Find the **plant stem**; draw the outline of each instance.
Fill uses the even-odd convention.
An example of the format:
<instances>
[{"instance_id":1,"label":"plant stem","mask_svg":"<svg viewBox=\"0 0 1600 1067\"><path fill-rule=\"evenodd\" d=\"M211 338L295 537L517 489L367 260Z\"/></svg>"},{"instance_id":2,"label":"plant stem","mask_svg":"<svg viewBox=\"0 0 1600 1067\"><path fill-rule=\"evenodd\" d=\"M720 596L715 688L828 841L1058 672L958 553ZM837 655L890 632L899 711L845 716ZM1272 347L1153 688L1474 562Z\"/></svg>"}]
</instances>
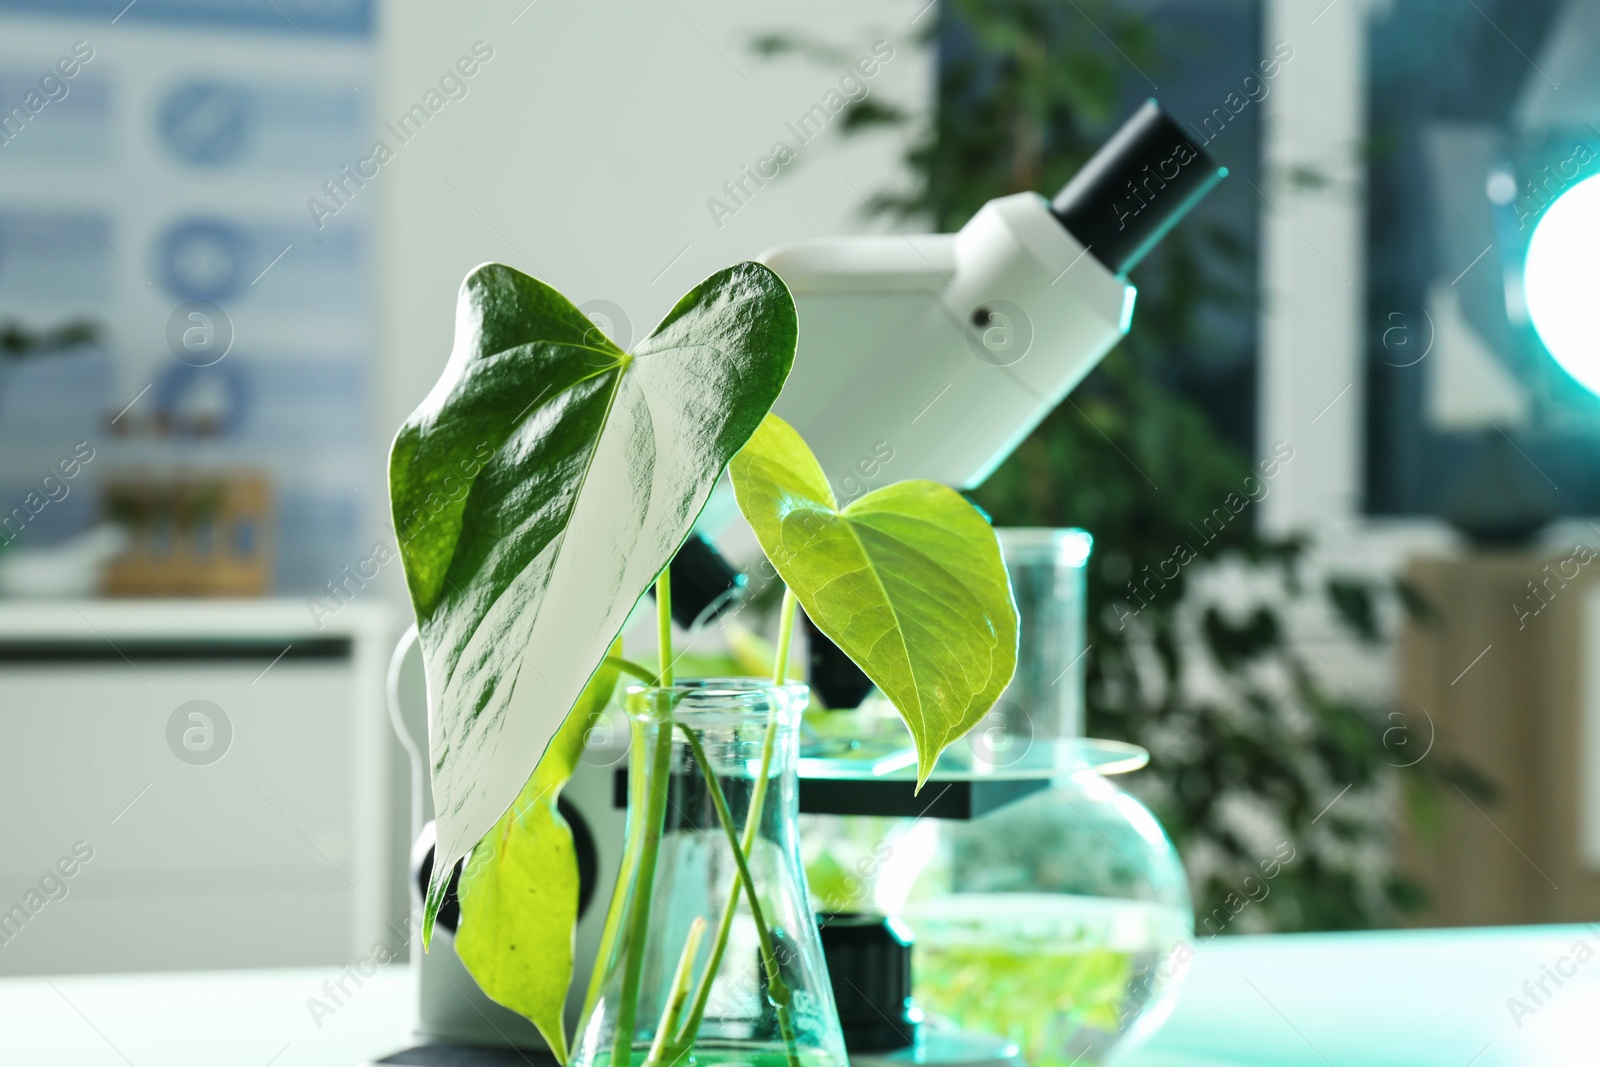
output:
<instances>
[{"instance_id":1,"label":"plant stem","mask_svg":"<svg viewBox=\"0 0 1600 1067\"><path fill-rule=\"evenodd\" d=\"M636 846L624 857L608 908L596 956L596 963L592 973L580 1019L587 1019L600 995L605 975L605 964L610 958L625 907L629 882L627 872L633 867L637 850ZM657 677L645 667L620 655L610 655L603 663L636 678L649 685L659 685ZM643 766L644 752L641 736L635 733L629 759L636 766ZM642 799L643 776L634 776L630 783L630 790L636 798Z\"/></svg>"},{"instance_id":2,"label":"plant stem","mask_svg":"<svg viewBox=\"0 0 1600 1067\"><path fill-rule=\"evenodd\" d=\"M640 843L630 841L628 852L624 855L614 887L580 1019L587 1021L602 991L606 970L626 906L630 881L627 873L636 867ZM642 732L634 730L630 742L630 766L643 766L645 758L644 738ZM629 775L629 805L639 805L645 802L644 790L647 786L643 775Z\"/></svg>"},{"instance_id":3,"label":"plant stem","mask_svg":"<svg viewBox=\"0 0 1600 1067\"><path fill-rule=\"evenodd\" d=\"M645 835L639 850L634 881L632 922L626 947L626 957L612 1057L612 1067L630 1067L632 1060L633 1032L653 894L655 874L663 830L670 772L671 742L671 702L659 723L648 783ZM656 590L662 668L661 683L670 687L670 650L671 629L669 576L665 570L659 576Z\"/></svg>"},{"instance_id":4,"label":"plant stem","mask_svg":"<svg viewBox=\"0 0 1600 1067\"><path fill-rule=\"evenodd\" d=\"M792 590L785 586L780 613L780 628L776 653L773 681L776 686L785 686L790 648L792 642L796 611L796 598Z\"/></svg>"},{"instance_id":5,"label":"plant stem","mask_svg":"<svg viewBox=\"0 0 1600 1067\"><path fill-rule=\"evenodd\" d=\"M657 686L661 684L657 675L651 672L645 667L638 663L619 656L608 656L603 665L614 667L621 672L632 676L651 686Z\"/></svg>"},{"instance_id":6,"label":"plant stem","mask_svg":"<svg viewBox=\"0 0 1600 1067\"><path fill-rule=\"evenodd\" d=\"M672 625L671 606L670 568L663 570L658 577L656 584L656 593L658 624L658 642L660 669L658 673L659 685L663 687L669 687L673 685L671 646Z\"/></svg>"},{"instance_id":7,"label":"plant stem","mask_svg":"<svg viewBox=\"0 0 1600 1067\"><path fill-rule=\"evenodd\" d=\"M696 991L694 1006L678 1037L680 1044L691 1040L700 1023L709 999L712 983L725 950L737 904L740 886L737 880L731 887L724 906L709 961ZM743 854L747 857L751 854L758 834L775 746L777 724L774 706L763 744L759 772L754 784L742 844ZM786 586L780 613L780 635L774 674L775 683L782 686L787 668L788 649L795 619L795 597Z\"/></svg>"},{"instance_id":8,"label":"plant stem","mask_svg":"<svg viewBox=\"0 0 1600 1067\"><path fill-rule=\"evenodd\" d=\"M632 1058L633 1029L653 895L653 886L664 820L670 763L670 722L662 722L658 728L652 767L648 779L650 791L647 802L646 833L640 850L634 883L632 923L629 936L612 1062L619 1067L628 1067Z\"/></svg>"},{"instance_id":9,"label":"plant stem","mask_svg":"<svg viewBox=\"0 0 1600 1067\"><path fill-rule=\"evenodd\" d=\"M688 995L694 960L706 928L704 916L696 916L689 928L652 1046L645 1062L645 1067L658 1067L664 1063L674 1063L679 1058L674 1035Z\"/></svg>"},{"instance_id":10,"label":"plant stem","mask_svg":"<svg viewBox=\"0 0 1600 1067\"><path fill-rule=\"evenodd\" d=\"M707 758L700 741L686 725L679 724L703 773L711 798L732 850L740 881L743 885L760 944L760 952L767 978L768 992L785 1045L788 1067L800 1067L795 1036L789 1013L790 991L782 978L770 929L767 923L746 858L718 778ZM715 971L708 969L707 978ZM769 728L768 735L769 740L773 731Z\"/></svg>"}]
</instances>

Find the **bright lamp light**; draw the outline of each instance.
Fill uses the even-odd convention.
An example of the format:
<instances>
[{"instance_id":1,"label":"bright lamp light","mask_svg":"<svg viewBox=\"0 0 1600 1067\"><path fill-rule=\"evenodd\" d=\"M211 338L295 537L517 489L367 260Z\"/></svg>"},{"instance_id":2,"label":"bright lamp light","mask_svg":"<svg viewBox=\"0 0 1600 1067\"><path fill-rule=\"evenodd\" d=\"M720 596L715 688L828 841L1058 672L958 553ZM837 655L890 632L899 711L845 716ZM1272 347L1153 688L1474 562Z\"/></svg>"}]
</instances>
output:
<instances>
[{"instance_id":1,"label":"bright lamp light","mask_svg":"<svg viewBox=\"0 0 1600 1067\"><path fill-rule=\"evenodd\" d=\"M1558 197L1538 221L1528 247L1524 273L1524 290L1528 314L1540 338L1553 357L1575 380L1594 393L1600 394L1600 174L1583 180Z\"/></svg>"}]
</instances>

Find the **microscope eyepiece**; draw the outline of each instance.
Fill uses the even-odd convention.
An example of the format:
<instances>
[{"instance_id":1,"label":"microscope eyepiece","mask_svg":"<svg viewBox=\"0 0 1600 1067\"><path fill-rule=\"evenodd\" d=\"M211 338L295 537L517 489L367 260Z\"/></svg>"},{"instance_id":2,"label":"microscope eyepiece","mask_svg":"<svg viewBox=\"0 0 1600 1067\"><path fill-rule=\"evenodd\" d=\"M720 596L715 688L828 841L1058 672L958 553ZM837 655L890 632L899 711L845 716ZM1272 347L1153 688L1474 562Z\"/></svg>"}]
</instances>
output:
<instances>
[{"instance_id":1,"label":"microscope eyepiece","mask_svg":"<svg viewBox=\"0 0 1600 1067\"><path fill-rule=\"evenodd\" d=\"M1152 98L1139 109L1057 194L1051 204L1051 213L1101 263L1116 275L1125 275L1226 173Z\"/></svg>"}]
</instances>

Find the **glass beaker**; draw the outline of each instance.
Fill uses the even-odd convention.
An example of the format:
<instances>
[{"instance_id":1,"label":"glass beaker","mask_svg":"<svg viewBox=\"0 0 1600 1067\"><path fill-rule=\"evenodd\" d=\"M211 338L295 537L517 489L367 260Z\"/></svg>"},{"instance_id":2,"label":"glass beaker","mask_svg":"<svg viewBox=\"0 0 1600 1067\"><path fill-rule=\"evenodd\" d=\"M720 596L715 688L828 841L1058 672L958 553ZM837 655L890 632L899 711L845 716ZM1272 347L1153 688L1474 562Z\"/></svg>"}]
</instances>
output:
<instances>
[{"instance_id":1,"label":"glass beaker","mask_svg":"<svg viewBox=\"0 0 1600 1067\"><path fill-rule=\"evenodd\" d=\"M804 878L796 832L798 723L808 699L808 688L747 679L710 679L665 688L634 686L624 700L634 731L630 770L625 872L614 901L596 997L581 1026L573 1061L579 1067L747 1064L753 1067L847 1067L843 1042Z\"/></svg>"},{"instance_id":2,"label":"glass beaker","mask_svg":"<svg viewBox=\"0 0 1600 1067\"><path fill-rule=\"evenodd\" d=\"M996 705L1004 729L1018 740L1034 737L1079 737L1084 733L1084 689L1086 650L1086 567L1094 541L1086 531L1070 528L1000 528L996 530L1010 577L1019 615L1019 649L1016 674Z\"/></svg>"}]
</instances>

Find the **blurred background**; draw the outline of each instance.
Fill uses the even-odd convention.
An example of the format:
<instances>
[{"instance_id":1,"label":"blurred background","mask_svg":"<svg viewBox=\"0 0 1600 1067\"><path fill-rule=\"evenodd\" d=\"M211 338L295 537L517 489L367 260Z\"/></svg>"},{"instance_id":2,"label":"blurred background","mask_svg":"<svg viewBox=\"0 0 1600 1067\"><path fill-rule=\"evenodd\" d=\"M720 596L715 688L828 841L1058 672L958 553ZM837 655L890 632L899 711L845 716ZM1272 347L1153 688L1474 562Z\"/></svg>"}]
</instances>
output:
<instances>
[{"instance_id":1,"label":"blurred background","mask_svg":"<svg viewBox=\"0 0 1600 1067\"><path fill-rule=\"evenodd\" d=\"M975 495L1000 524L1088 529L1087 731L1149 748L1151 768L1126 780L1179 845L1202 918L1283 839L1297 843L1268 897L1221 925L1230 933L1591 920L1600 910L1600 681L1587 666L1599 648L1600 428L1591 265L1556 263L1589 288L1542 319L1528 244L1542 213L1600 167L1600 6L1586 0L924 0L755 6L723 0L413 4L353 0L0 0L0 910L22 899L66 856L76 871L22 929L0 928L0 975L334 963L354 958L406 917L409 768L384 716L384 666L409 614L386 512L384 457L391 434L437 379L451 343L456 287L471 266L498 259L545 279L627 345L706 273L784 242L823 235L956 230L988 199L1024 189L1053 193L1142 100L1155 95L1232 174L1132 275L1142 292L1132 334ZM822 131L799 138L790 126L868 54L879 69ZM794 158L765 186L738 183L780 141ZM1592 199L1570 231L1593 244Z\"/></svg>"}]
</instances>

